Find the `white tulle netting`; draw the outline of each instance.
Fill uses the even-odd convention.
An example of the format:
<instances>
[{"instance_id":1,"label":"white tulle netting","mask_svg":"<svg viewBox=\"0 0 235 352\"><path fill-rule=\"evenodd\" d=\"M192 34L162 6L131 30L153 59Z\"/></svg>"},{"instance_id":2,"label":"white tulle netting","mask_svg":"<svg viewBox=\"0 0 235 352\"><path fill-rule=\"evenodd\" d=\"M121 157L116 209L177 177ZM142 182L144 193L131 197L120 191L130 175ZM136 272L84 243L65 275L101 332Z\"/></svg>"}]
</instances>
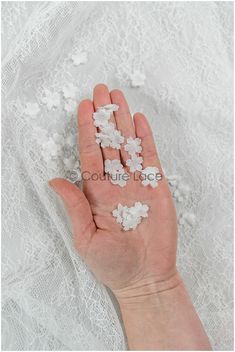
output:
<instances>
[{"instance_id":1,"label":"white tulle netting","mask_svg":"<svg viewBox=\"0 0 235 352\"><path fill-rule=\"evenodd\" d=\"M165 172L169 177L179 216L179 233L178 266L215 350L233 350L232 261L232 140L233 4L228 2L62 2L2 2L3 55L2 86L3 115L2 126L3 172L2 303L2 349L8 350L126 350L125 337L116 304L107 290L93 276L73 248L70 225L62 205L47 185L47 180L54 176L64 176L74 182L79 179L79 157L76 151L76 103L86 97L90 97L94 85L103 81L111 88L121 87L126 94L132 111L144 111L152 126Z\"/></svg>"}]
</instances>

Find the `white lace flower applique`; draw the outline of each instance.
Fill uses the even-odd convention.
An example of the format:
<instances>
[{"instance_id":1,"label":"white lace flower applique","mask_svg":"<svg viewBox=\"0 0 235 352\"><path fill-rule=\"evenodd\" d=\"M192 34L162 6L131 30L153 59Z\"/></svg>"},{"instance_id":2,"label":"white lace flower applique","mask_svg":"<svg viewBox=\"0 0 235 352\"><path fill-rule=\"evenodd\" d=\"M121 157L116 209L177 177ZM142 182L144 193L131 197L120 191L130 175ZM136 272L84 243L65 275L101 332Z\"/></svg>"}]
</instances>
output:
<instances>
[{"instance_id":1,"label":"white lace flower applique","mask_svg":"<svg viewBox=\"0 0 235 352\"><path fill-rule=\"evenodd\" d=\"M35 117L37 116L40 111L39 105L36 103L29 102L28 104L27 102L24 110L24 113L29 116L34 118Z\"/></svg>"},{"instance_id":2,"label":"white lace flower applique","mask_svg":"<svg viewBox=\"0 0 235 352\"><path fill-rule=\"evenodd\" d=\"M136 202L132 207L123 206L123 205L119 203L117 208L113 210L112 214L116 219L117 223L121 224L124 231L132 230L136 228L141 222L143 218L147 218L148 216L149 206L140 202Z\"/></svg>"},{"instance_id":3,"label":"white lace flower applique","mask_svg":"<svg viewBox=\"0 0 235 352\"><path fill-rule=\"evenodd\" d=\"M120 160L116 159L112 160L107 159L106 161L105 159L105 171L109 176L110 174L110 179L111 183L115 185L120 185L118 186L122 187L126 186L126 184L129 178L129 176L125 171L122 164L121 164Z\"/></svg>"},{"instance_id":4,"label":"white lace flower applique","mask_svg":"<svg viewBox=\"0 0 235 352\"><path fill-rule=\"evenodd\" d=\"M135 138L129 137L131 138L127 138L127 143L124 147L125 151L126 151L131 155L138 153L140 153L142 150L141 143L141 139L139 138Z\"/></svg>"},{"instance_id":5,"label":"white lace flower applique","mask_svg":"<svg viewBox=\"0 0 235 352\"><path fill-rule=\"evenodd\" d=\"M182 202L186 199L188 198L190 191L190 187L182 181L180 176L178 175L169 175L171 176L167 176L168 183L169 183L172 189L172 193L174 198L177 202Z\"/></svg>"},{"instance_id":6,"label":"white lace flower applique","mask_svg":"<svg viewBox=\"0 0 235 352\"><path fill-rule=\"evenodd\" d=\"M130 77L131 81L131 86L134 87L139 87L144 85L146 77L144 73L140 73L142 72L136 70L136 71L133 72Z\"/></svg>"},{"instance_id":7,"label":"white lace flower applique","mask_svg":"<svg viewBox=\"0 0 235 352\"><path fill-rule=\"evenodd\" d=\"M129 167L130 171L131 172L140 171L142 170L142 166L143 158L136 155L132 155L131 159L129 159L126 161L126 165Z\"/></svg>"},{"instance_id":8,"label":"white lace flower applique","mask_svg":"<svg viewBox=\"0 0 235 352\"><path fill-rule=\"evenodd\" d=\"M63 86L62 92L65 99L74 99L76 96L77 91L77 87L72 83L69 83L69 85L64 87Z\"/></svg>"},{"instance_id":9,"label":"white lace flower applique","mask_svg":"<svg viewBox=\"0 0 235 352\"><path fill-rule=\"evenodd\" d=\"M122 133L116 129L114 124L110 122L109 121L112 112L117 111L118 107L118 106L114 104L110 104L105 106L99 107L95 113L93 113L94 125L99 128L100 132L96 132L96 142L101 145L102 148L109 147L116 149L121 149L121 145L124 141L124 137L120 134Z\"/></svg>"},{"instance_id":10,"label":"white lace flower applique","mask_svg":"<svg viewBox=\"0 0 235 352\"><path fill-rule=\"evenodd\" d=\"M158 168L157 167L153 167L149 166L147 167L141 171L142 180L142 184L145 186L146 186L150 185L152 188L156 188L158 185L158 181L161 180L162 176L160 173Z\"/></svg>"},{"instance_id":11,"label":"white lace flower applique","mask_svg":"<svg viewBox=\"0 0 235 352\"><path fill-rule=\"evenodd\" d=\"M142 151L141 143L141 139L139 138L133 138L131 137L127 139L127 144L125 144L124 148L125 152L126 150L130 156L130 159L127 160L126 163L130 170L130 172L140 171L142 170L142 166L143 158L137 155Z\"/></svg>"},{"instance_id":12,"label":"white lace flower applique","mask_svg":"<svg viewBox=\"0 0 235 352\"><path fill-rule=\"evenodd\" d=\"M119 107L118 105L114 104L107 104L107 105L99 107L98 110L98 111L102 111L100 112L104 111L110 114L114 112L118 111Z\"/></svg>"},{"instance_id":13,"label":"white lace flower applique","mask_svg":"<svg viewBox=\"0 0 235 352\"><path fill-rule=\"evenodd\" d=\"M75 54L71 56L72 61L75 66L80 66L78 65L85 64L88 60L88 56L87 52L79 52L75 53Z\"/></svg>"},{"instance_id":14,"label":"white lace flower applique","mask_svg":"<svg viewBox=\"0 0 235 352\"><path fill-rule=\"evenodd\" d=\"M98 111L94 113L93 114L94 124L96 127L100 127L101 128L108 125L108 122L110 118L110 113L105 111Z\"/></svg>"},{"instance_id":15,"label":"white lace flower applique","mask_svg":"<svg viewBox=\"0 0 235 352\"><path fill-rule=\"evenodd\" d=\"M179 217L179 220L178 221L179 225L186 226L184 225L193 226L195 224L196 218L195 214L193 213L187 212L182 213Z\"/></svg>"},{"instance_id":16,"label":"white lace flower applique","mask_svg":"<svg viewBox=\"0 0 235 352\"><path fill-rule=\"evenodd\" d=\"M44 90L44 95L42 99L41 98L42 103L46 105L49 110L54 109L52 108L57 108L60 104L60 97L59 93L55 92L52 92L47 89Z\"/></svg>"},{"instance_id":17,"label":"white lace flower applique","mask_svg":"<svg viewBox=\"0 0 235 352\"><path fill-rule=\"evenodd\" d=\"M53 137L49 137L47 141L45 141L42 145L42 153L43 157L46 162L49 162L54 159L62 155L62 147Z\"/></svg>"},{"instance_id":18,"label":"white lace flower applique","mask_svg":"<svg viewBox=\"0 0 235 352\"><path fill-rule=\"evenodd\" d=\"M121 147L120 145L124 142L124 138L121 134L119 130L118 132L113 126L115 126L112 124L110 124L106 127L102 128L101 132L96 133L96 142L101 145L102 148L109 147L116 149L120 149Z\"/></svg>"}]
</instances>

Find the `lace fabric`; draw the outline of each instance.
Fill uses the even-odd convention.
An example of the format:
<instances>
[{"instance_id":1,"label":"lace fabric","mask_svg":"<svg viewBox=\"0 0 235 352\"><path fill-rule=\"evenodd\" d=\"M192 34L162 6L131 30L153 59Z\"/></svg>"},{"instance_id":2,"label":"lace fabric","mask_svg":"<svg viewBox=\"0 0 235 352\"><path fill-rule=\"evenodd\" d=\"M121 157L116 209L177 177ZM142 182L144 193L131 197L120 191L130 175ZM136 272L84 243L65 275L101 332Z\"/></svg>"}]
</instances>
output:
<instances>
[{"instance_id":1,"label":"lace fabric","mask_svg":"<svg viewBox=\"0 0 235 352\"><path fill-rule=\"evenodd\" d=\"M231 350L233 343L232 321L233 317L232 248L232 164L233 58L233 4L228 2L141 2L3 2L2 9L3 55L2 59L3 117L2 121L3 183L2 294L2 350L123 350L127 348L124 333L115 303L101 283L92 275L73 247L71 229L63 206L47 185L47 180L55 176L63 176L76 183L80 178L79 157L76 148L76 103L86 97L90 97L93 86L100 82L107 83L110 88L121 87L126 94L132 111L143 111L151 123L161 159L175 198L179 220L178 266L197 310L215 350Z\"/></svg>"}]
</instances>

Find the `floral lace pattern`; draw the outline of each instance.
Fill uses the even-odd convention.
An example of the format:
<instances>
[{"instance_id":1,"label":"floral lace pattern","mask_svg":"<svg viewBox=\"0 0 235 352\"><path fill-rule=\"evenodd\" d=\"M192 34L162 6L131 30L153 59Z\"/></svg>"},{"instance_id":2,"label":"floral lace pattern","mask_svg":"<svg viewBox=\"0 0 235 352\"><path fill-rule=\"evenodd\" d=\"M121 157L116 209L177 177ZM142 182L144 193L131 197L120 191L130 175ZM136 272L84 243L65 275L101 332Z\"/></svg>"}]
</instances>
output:
<instances>
[{"instance_id":1,"label":"floral lace pattern","mask_svg":"<svg viewBox=\"0 0 235 352\"><path fill-rule=\"evenodd\" d=\"M122 87L133 111L143 111L151 124L160 155L176 204L179 222L178 265L197 310L215 350L231 350L233 345L232 321L233 317L232 294L232 171L232 78L232 44L233 4L228 2L183 2L127 3L63 2L4 2L2 7L3 31L3 138L3 249L2 350L126 350L125 337L113 297L93 276L73 248L71 229L64 208L47 185L47 180L55 176L65 177L78 184L81 179L79 159L76 148L77 131L76 124L76 108L79 101L90 96L92 87L99 82L107 83L110 88Z\"/></svg>"}]
</instances>

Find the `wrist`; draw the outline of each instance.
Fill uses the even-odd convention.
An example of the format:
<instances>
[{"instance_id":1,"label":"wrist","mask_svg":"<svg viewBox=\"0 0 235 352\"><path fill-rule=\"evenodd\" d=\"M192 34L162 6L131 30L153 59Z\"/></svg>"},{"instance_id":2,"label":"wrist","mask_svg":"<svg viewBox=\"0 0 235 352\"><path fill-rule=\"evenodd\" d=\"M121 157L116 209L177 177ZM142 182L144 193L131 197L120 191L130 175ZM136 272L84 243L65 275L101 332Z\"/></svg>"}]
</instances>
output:
<instances>
[{"instance_id":1,"label":"wrist","mask_svg":"<svg viewBox=\"0 0 235 352\"><path fill-rule=\"evenodd\" d=\"M127 309L145 309L160 306L162 302L166 296L168 297L173 295L175 291L185 290L182 279L179 274L177 270L171 274L163 279L149 277L135 283L127 287L120 289L116 290L113 292L120 306L120 310Z\"/></svg>"}]
</instances>

